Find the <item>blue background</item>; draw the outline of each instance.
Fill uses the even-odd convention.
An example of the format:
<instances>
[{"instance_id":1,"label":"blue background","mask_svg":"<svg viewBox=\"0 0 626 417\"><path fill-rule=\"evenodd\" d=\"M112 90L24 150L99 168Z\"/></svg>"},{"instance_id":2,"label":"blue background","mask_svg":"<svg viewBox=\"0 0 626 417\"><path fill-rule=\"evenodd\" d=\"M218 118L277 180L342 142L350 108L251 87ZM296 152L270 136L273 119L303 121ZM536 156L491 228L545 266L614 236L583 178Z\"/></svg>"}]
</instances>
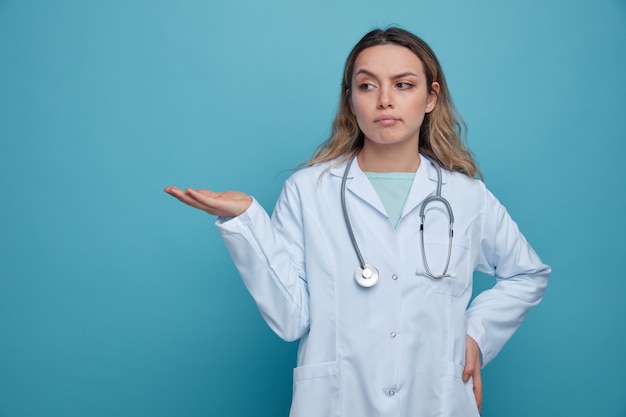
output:
<instances>
[{"instance_id":1,"label":"blue background","mask_svg":"<svg viewBox=\"0 0 626 417\"><path fill-rule=\"evenodd\" d=\"M535 248L554 271L546 297L485 373L484 416L626 416L626 275L624 266L625 188L626 6L625 0L512 2L325 0L148 1L0 0L0 416L287 416L297 344L280 341L264 324L232 265L209 216L185 207L161 191L167 185L236 189L251 193L270 211L286 176L327 137L338 99L342 64L353 44L372 27L398 24L426 38L442 61L455 101L469 126L468 142L478 158L488 186L505 204ZM492 281L477 275L477 288L486 288Z\"/></svg>"}]
</instances>

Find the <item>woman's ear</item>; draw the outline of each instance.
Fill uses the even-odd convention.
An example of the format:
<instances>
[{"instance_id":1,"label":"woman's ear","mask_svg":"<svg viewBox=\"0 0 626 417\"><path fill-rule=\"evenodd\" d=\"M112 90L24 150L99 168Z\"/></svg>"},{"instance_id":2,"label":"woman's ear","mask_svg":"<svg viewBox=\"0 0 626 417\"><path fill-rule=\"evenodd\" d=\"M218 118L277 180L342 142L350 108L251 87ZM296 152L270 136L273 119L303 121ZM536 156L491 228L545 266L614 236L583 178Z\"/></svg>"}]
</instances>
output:
<instances>
[{"instance_id":1,"label":"woman's ear","mask_svg":"<svg viewBox=\"0 0 626 417\"><path fill-rule=\"evenodd\" d=\"M429 113L433 111L436 106L439 92L440 92L440 86L438 82L432 82L426 105L426 113Z\"/></svg>"}]
</instances>

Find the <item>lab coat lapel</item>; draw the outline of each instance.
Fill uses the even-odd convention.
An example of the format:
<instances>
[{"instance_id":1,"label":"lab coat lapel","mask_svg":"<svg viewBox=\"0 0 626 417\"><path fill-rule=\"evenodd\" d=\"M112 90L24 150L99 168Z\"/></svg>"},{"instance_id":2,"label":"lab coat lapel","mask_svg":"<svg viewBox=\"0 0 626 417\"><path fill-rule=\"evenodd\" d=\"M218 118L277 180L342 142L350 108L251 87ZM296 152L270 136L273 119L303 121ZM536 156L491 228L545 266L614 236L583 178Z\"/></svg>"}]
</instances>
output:
<instances>
[{"instance_id":1,"label":"lab coat lapel","mask_svg":"<svg viewBox=\"0 0 626 417\"><path fill-rule=\"evenodd\" d=\"M356 159L355 159L350 168L350 170L346 184L346 196L348 200L348 193L353 194L364 203L370 205L386 217L388 217L387 213L378 195L367 176L360 168ZM342 178L347 164L347 161L331 169L331 173L338 178L340 182Z\"/></svg>"},{"instance_id":2,"label":"lab coat lapel","mask_svg":"<svg viewBox=\"0 0 626 417\"><path fill-rule=\"evenodd\" d=\"M404 217L419 206L427 197L436 193L437 181L437 173L436 169L429 160L422 156L421 157L421 162L416 174L408 196L402 211L402 217ZM445 184L447 176L447 171L442 169L442 182Z\"/></svg>"}]
</instances>

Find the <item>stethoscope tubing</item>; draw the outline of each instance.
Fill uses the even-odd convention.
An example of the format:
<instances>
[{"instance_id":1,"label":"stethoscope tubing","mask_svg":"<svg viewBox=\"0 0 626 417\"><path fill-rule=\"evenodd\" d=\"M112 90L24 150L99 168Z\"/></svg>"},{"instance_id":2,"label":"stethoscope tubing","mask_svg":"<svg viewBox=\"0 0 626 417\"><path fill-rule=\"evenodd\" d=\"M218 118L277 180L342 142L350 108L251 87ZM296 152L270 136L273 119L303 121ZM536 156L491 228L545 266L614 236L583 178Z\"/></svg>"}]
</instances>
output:
<instances>
[{"instance_id":1,"label":"stethoscope tubing","mask_svg":"<svg viewBox=\"0 0 626 417\"><path fill-rule=\"evenodd\" d=\"M421 248L425 269L426 267L426 275L432 278L437 279L451 277L451 274L446 274L450 263L452 246L454 218L452 209L448 201L440 195L436 195L426 199L422 204L420 211L420 224ZM424 237L425 208L430 202L439 201L445 205L449 216L449 237L447 258L445 266L442 274L436 274L431 271L427 258L426 253ZM441 174L440 168L436 165L438 169L438 174ZM440 182L438 188L438 194L440 191Z\"/></svg>"},{"instance_id":2,"label":"stethoscope tubing","mask_svg":"<svg viewBox=\"0 0 626 417\"><path fill-rule=\"evenodd\" d=\"M365 262L358 245L356 241L347 210L347 206L345 198L346 190L346 184L349 171L354 160L355 160L358 153L349 159L342 179L341 188L341 204L344 218L347 230L351 241L359 261L361 268L365 270Z\"/></svg>"},{"instance_id":3,"label":"stethoscope tubing","mask_svg":"<svg viewBox=\"0 0 626 417\"><path fill-rule=\"evenodd\" d=\"M442 183L442 173L440 165L429 158L423 157L427 160L431 162L436 169L437 173L437 187L435 195L427 198L423 202L419 212L420 220L421 250L424 263L426 270L424 274L434 279L440 279L454 276L447 273L451 259L454 218L453 211L449 202L441 195ZM442 274L433 273L428 262L425 248L424 233L425 210L428 204L434 202L440 202L445 206L449 217L449 237L446 263ZM377 269L370 265L366 264L356 240L347 209L346 198L346 185L349 172L353 162L359 153L357 151L347 162L341 184L341 201L342 211L347 230L353 247L359 261L359 266L355 271L354 276L357 283L364 287L371 287L377 283L379 275Z\"/></svg>"}]
</instances>

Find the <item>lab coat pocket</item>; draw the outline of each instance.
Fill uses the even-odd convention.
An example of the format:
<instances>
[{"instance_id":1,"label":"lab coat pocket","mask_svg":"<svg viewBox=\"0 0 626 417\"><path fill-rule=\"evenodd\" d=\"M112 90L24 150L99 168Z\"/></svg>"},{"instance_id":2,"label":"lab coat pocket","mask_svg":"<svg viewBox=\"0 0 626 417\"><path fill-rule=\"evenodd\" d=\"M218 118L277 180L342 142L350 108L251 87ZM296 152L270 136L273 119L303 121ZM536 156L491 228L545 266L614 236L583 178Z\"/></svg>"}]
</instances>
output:
<instances>
[{"instance_id":1,"label":"lab coat pocket","mask_svg":"<svg viewBox=\"0 0 626 417\"><path fill-rule=\"evenodd\" d=\"M449 362L447 368L447 374L445 378L443 397L443 408L442 417L455 417L459 416L470 417L479 417L478 409L473 390L473 382L471 378L466 384L462 379L463 366L456 363Z\"/></svg>"},{"instance_id":2,"label":"lab coat pocket","mask_svg":"<svg viewBox=\"0 0 626 417\"><path fill-rule=\"evenodd\" d=\"M340 399L338 370L337 363L333 361L312 365L298 367L294 369L294 379L293 396L290 417L340 417Z\"/></svg>"},{"instance_id":3,"label":"lab coat pocket","mask_svg":"<svg viewBox=\"0 0 626 417\"><path fill-rule=\"evenodd\" d=\"M427 270L422 251L419 261L419 265L416 274L429 280L429 284L434 292L455 296L461 296L468 288L471 280L470 265L470 240L464 236L453 236L449 265L446 273L452 276L440 278L433 278L426 273ZM424 234L424 250L426 255L428 266L433 274L442 274L445 268L448 259L449 239L448 235L444 235Z\"/></svg>"}]
</instances>

